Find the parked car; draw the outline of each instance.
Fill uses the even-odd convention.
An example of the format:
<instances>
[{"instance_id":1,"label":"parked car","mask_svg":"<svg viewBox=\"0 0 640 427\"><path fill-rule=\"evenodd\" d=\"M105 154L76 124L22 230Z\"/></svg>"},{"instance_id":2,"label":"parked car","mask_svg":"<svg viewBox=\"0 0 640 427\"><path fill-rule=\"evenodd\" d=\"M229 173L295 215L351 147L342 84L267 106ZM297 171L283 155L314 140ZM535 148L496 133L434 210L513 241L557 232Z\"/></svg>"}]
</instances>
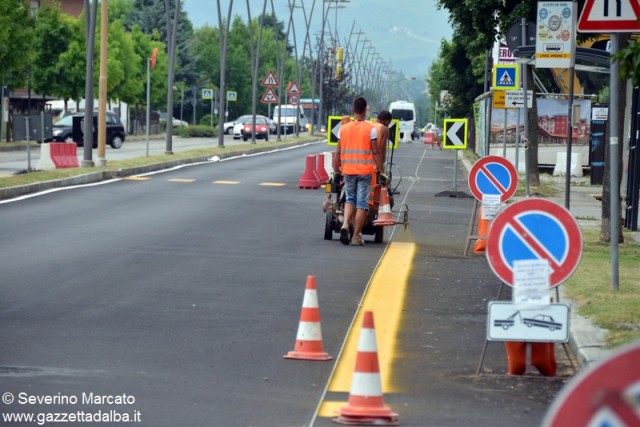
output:
<instances>
[{"instance_id":1,"label":"parked car","mask_svg":"<svg viewBox=\"0 0 640 427\"><path fill-rule=\"evenodd\" d=\"M63 117L56 122L53 126L52 139L44 142L74 142L79 146L83 146L83 136L82 132L84 127L84 119L85 113L74 113ZM106 143L115 149L121 148L125 139L126 131L119 118L114 112L106 112ZM73 121L74 117L81 117L80 124L80 133L79 138L74 139L73 134ZM97 147L97 135L94 127L94 135L93 148ZM98 119L98 113L94 112L93 117L96 124Z\"/></svg>"},{"instance_id":2,"label":"parked car","mask_svg":"<svg viewBox=\"0 0 640 427\"><path fill-rule=\"evenodd\" d=\"M173 117L172 120L172 124L173 128L180 127L184 127L189 125L188 122ZM158 112L160 121L164 121L166 124L168 115L164 112Z\"/></svg>"},{"instance_id":3,"label":"parked car","mask_svg":"<svg viewBox=\"0 0 640 427\"><path fill-rule=\"evenodd\" d=\"M234 139L238 139L243 138L243 131L245 123L251 123L253 119L253 115L244 115L236 119L232 134ZM259 118L267 120L269 119L266 116L256 115L256 121Z\"/></svg>"},{"instance_id":4,"label":"parked car","mask_svg":"<svg viewBox=\"0 0 640 427\"><path fill-rule=\"evenodd\" d=\"M265 139L265 141L268 141L269 131L269 127L268 118L261 116L256 116L255 127L255 135L256 139ZM245 142L252 137L253 125L251 118L247 123L244 124L242 131L242 137Z\"/></svg>"},{"instance_id":5,"label":"parked car","mask_svg":"<svg viewBox=\"0 0 640 427\"><path fill-rule=\"evenodd\" d=\"M223 130L224 134L232 134L233 130L233 128L235 125L235 119L234 121L226 122L223 125Z\"/></svg>"}]
</instances>

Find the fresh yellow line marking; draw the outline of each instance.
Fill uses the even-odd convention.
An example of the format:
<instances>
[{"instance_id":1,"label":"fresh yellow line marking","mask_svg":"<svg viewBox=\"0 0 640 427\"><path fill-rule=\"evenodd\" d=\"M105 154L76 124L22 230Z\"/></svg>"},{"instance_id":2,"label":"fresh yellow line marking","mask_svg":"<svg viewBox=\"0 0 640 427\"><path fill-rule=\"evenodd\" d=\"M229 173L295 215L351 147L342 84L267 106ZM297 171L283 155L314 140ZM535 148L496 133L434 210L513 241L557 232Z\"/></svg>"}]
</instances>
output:
<instances>
[{"instance_id":1,"label":"fresh yellow line marking","mask_svg":"<svg viewBox=\"0 0 640 427\"><path fill-rule=\"evenodd\" d=\"M287 185L284 183L279 183L266 182L258 184L261 186L270 186L279 187Z\"/></svg>"},{"instance_id":2,"label":"fresh yellow line marking","mask_svg":"<svg viewBox=\"0 0 640 427\"><path fill-rule=\"evenodd\" d=\"M217 180L218 181L213 181L214 184L238 184L241 182L237 181L233 181Z\"/></svg>"},{"instance_id":3,"label":"fresh yellow line marking","mask_svg":"<svg viewBox=\"0 0 640 427\"><path fill-rule=\"evenodd\" d=\"M406 291L412 263L416 250L416 245L412 243L393 242L388 247L369 284L352 328L349 333L328 386L327 392L350 392L352 377L356 361L357 349L364 311L373 311L375 327L381 381L383 393L391 393L400 391L393 382L393 376L391 370L396 348L396 336L400 326ZM318 416L329 417L335 416L336 407L344 406L346 402L328 402L322 402L318 412Z\"/></svg>"},{"instance_id":4,"label":"fresh yellow line marking","mask_svg":"<svg viewBox=\"0 0 640 427\"><path fill-rule=\"evenodd\" d=\"M170 182L185 183L190 183L196 181L193 179L188 179L174 178L176 179L171 179L167 180Z\"/></svg>"},{"instance_id":5,"label":"fresh yellow line marking","mask_svg":"<svg viewBox=\"0 0 640 427\"><path fill-rule=\"evenodd\" d=\"M149 177L135 176L129 176L123 178L124 180L139 181L143 181L151 179Z\"/></svg>"}]
</instances>

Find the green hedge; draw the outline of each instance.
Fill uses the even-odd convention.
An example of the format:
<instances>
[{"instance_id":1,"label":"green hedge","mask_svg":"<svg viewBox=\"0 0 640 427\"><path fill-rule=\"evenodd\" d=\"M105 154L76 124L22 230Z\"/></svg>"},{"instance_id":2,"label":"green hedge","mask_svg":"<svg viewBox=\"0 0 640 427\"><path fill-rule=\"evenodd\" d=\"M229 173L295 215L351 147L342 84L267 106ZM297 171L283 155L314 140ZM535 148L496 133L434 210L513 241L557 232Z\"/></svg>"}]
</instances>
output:
<instances>
[{"instance_id":1,"label":"green hedge","mask_svg":"<svg viewBox=\"0 0 640 427\"><path fill-rule=\"evenodd\" d=\"M178 136L189 137L213 137L218 136L218 130L209 126L205 126L201 125L193 126L189 125L191 126L177 127L173 129L173 134Z\"/></svg>"}]
</instances>

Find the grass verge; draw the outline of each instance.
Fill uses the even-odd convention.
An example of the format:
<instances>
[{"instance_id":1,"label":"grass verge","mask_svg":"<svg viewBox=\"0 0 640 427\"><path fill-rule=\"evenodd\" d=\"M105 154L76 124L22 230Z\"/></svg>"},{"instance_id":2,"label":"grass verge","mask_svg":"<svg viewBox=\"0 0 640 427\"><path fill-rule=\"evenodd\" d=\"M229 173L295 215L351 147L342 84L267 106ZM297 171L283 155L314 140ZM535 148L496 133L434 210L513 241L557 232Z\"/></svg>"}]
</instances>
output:
<instances>
[{"instance_id":1,"label":"grass verge","mask_svg":"<svg viewBox=\"0 0 640 427\"><path fill-rule=\"evenodd\" d=\"M92 168L87 167L60 169L41 171L34 171L17 175L13 175L0 177L0 188L7 188L67 178L107 170L113 171L184 159L208 157L225 154L232 152L245 152L266 147L273 148L279 148L317 140L318 137L304 136L296 138L288 136L287 140L241 144L228 145L224 147L215 146L191 150L177 151L172 154L163 154L119 160L108 160L105 168L96 167Z\"/></svg>"},{"instance_id":2,"label":"grass verge","mask_svg":"<svg viewBox=\"0 0 640 427\"><path fill-rule=\"evenodd\" d=\"M640 274L640 247L631 236L625 233L624 239L625 243L619 246L619 291L614 291L611 286L611 252L610 245L599 242L599 229L583 228L583 237L584 241L582 259L576 271L564 286L567 296L576 303L579 314L590 319L597 325L609 331L607 338L607 344L611 349L640 338Z\"/></svg>"}]
</instances>

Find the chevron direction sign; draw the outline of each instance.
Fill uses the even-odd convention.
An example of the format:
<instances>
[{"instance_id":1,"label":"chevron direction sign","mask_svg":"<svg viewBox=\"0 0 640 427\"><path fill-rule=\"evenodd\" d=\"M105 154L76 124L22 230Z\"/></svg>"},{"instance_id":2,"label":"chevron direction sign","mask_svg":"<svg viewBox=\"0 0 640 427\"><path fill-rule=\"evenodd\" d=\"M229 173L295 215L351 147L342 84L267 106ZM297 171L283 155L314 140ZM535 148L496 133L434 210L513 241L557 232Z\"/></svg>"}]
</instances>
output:
<instances>
[{"instance_id":1,"label":"chevron direction sign","mask_svg":"<svg viewBox=\"0 0 640 427\"><path fill-rule=\"evenodd\" d=\"M467 146L467 135L468 119L444 119L444 135L442 149L457 149L464 150Z\"/></svg>"}]
</instances>

